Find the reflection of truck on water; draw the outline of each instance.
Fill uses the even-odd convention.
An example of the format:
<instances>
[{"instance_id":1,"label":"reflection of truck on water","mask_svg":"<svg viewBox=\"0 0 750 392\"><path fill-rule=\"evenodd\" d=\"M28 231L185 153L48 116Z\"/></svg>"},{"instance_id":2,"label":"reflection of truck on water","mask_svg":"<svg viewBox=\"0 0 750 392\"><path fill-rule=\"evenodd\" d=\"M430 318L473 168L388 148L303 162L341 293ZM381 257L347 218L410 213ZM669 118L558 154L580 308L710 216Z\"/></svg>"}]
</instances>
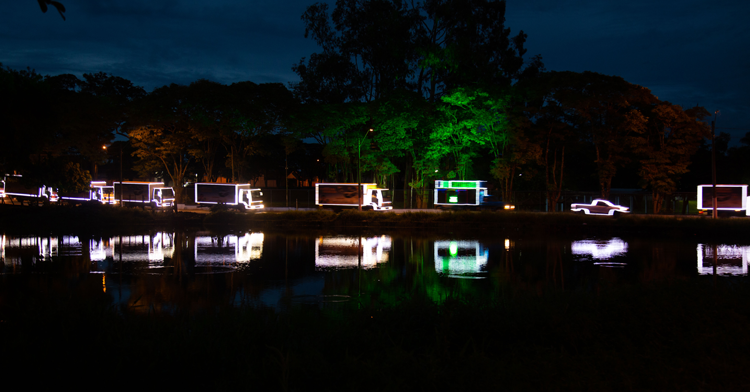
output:
<instances>
[{"instance_id":1,"label":"reflection of truck on water","mask_svg":"<svg viewBox=\"0 0 750 392\"><path fill-rule=\"evenodd\" d=\"M748 202L747 185L720 185L716 185L717 212L729 215L748 215ZM699 185L697 192L697 205L699 214L709 214L713 211L712 200L713 193L712 191L713 185Z\"/></svg>"},{"instance_id":2,"label":"reflection of truck on water","mask_svg":"<svg viewBox=\"0 0 750 392\"><path fill-rule=\"evenodd\" d=\"M115 204L114 190L114 186L108 186L105 181L92 181L88 190L80 192L61 193L60 198L65 201L70 202L87 202L92 201L104 204Z\"/></svg>"},{"instance_id":3,"label":"reflection of truck on water","mask_svg":"<svg viewBox=\"0 0 750 392\"><path fill-rule=\"evenodd\" d=\"M57 202L59 199L56 189L43 185L39 187L29 185L24 183L20 175L13 175L11 176L5 176L3 197L8 197L12 200L17 200L23 204L24 201L33 202Z\"/></svg>"},{"instance_id":4,"label":"reflection of truck on water","mask_svg":"<svg viewBox=\"0 0 750 392\"><path fill-rule=\"evenodd\" d=\"M486 181L468 180L436 180L434 192L434 204L437 209L450 208L481 209L494 210L511 210L516 209L514 205L504 202L495 196L489 196L486 185Z\"/></svg>"},{"instance_id":5,"label":"reflection of truck on water","mask_svg":"<svg viewBox=\"0 0 750 392\"><path fill-rule=\"evenodd\" d=\"M195 202L199 205L216 205L218 204L230 206L235 206L239 209L253 210L264 208L262 190L257 188L251 188L251 184L217 183L195 183Z\"/></svg>"},{"instance_id":6,"label":"reflection of truck on water","mask_svg":"<svg viewBox=\"0 0 750 392\"><path fill-rule=\"evenodd\" d=\"M360 268L368 269L389 261L392 244L392 238L388 236L383 235L379 237L357 237L335 236L320 237L315 240L315 266L317 270L322 270L332 268Z\"/></svg>"},{"instance_id":7,"label":"reflection of truck on water","mask_svg":"<svg viewBox=\"0 0 750 392\"><path fill-rule=\"evenodd\" d=\"M115 201L119 202L120 200L124 203L132 204L149 205L155 208L169 208L173 206L175 202L175 197L173 187L165 187L163 182L121 182L114 182Z\"/></svg>"},{"instance_id":8,"label":"reflection of truck on water","mask_svg":"<svg viewBox=\"0 0 750 392\"><path fill-rule=\"evenodd\" d=\"M434 241L434 251L435 269L437 273L451 277L460 278L481 279L485 277L487 273L488 251L479 241Z\"/></svg>"},{"instance_id":9,"label":"reflection of truck on water","mask_svg":"<svg viewBox=\"0 0 750 392\"><path fill-rule=\"evenodd\" d=\"M362 184L358 191L358 184L354 183L315 183L315 203L319 208L326 207L336 208L351 207L358 208L360 194L362 197L362 209L369 209L377 211L392 210L390 191L387 189L377 188L377 184Z\"/></svg>"}]
</instances>

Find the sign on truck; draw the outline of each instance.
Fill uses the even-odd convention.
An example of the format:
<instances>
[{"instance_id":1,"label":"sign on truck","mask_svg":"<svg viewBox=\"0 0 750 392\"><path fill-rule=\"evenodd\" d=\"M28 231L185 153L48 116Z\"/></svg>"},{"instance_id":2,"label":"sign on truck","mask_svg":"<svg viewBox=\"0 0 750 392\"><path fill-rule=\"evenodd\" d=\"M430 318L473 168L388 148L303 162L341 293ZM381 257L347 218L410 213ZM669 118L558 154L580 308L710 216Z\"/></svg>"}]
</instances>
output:
<instances>
[{"instance_id":1,"label":"sign on truck","mask_svg":"<svg viewBox=\"0 0 750 392\"><path fill-rule=\"evenodd\" d=\"M249 210L264 209L262 189L252 188L250 184L218 183L195 183L195 202L199 205L214 205L221 204Z\"/></svg>"},{"instance_id":2,"label":"sign on truck","mask_svg":"<svg viewBox=\"0 0 750 392\"><path fill-rule=\"evenodd\" d=\"M163 182L124 182L113 182L116 201L129 204L133 204L150 205L155 208L169 208L173 206L175 202L175 195L172 187L165 187Z\"/></svg>"},{"instance_id":3,"label":"sign on truck","mask_svg":"<svg viewBox=\"0 0 750 392\"><path fill-rule=\"evenodd\" d=\"M315 204L320 207L344 208L349 207L357 208L359 205L359 199L361 195L362 209L371 209L375 211L392 210L390 193L388 189L381 188L377 188L377 184L335 183L315 183Z\"/></svg>"},{"instance_id":4,"label":"sign on truck","mask_svg":"<svg viewBox=\"0 0 750 392\"><path fill-rule=\"evenodd\" d=\"M748 216L748 202L747 185L717 185L715 190L716 194L716 210L733 213L741 213ZM697 196L697 207L700 214L705 214L713 211L713 185L698 185Z\"/></svg>"}]
</instances>

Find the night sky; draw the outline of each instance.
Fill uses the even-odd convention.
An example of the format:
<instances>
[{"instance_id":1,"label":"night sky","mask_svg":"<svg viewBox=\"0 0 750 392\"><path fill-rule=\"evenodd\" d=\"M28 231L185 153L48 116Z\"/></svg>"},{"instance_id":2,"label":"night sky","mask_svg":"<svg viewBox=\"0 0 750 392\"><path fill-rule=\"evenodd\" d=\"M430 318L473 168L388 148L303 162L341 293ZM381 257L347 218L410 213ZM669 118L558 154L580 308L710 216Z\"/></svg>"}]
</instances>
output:
<instances>
[{"instance_id":1,"label":"night sky","mask_svg":"<svg viewBox=\"0 0 750 392\"><path fill-rule=\"evenodd\" d=\"M95 73L101 71L125 78L149 90L171 83L187 84L201 78L228 84L239 81L288 83L297 80L291 65L319 49L312 40L304 38L304 26L300 17L312 0L261 1L243 0L59 0L67 9L65 22L53 7L43 15L36 0L16 0L3 3L0 21L0 64L15 69L31 68L44 75ZM717 131L731 133L734 144L750 130L750 45L750 1L746 0L507 0L506 24L514 36L520 29L528 34L527 57L541 53L547 70L591 71L620 76L629 82L647 87L661 99L687 107L699 104L711 112L718 110Z\"/></svg>"}]
</instances>

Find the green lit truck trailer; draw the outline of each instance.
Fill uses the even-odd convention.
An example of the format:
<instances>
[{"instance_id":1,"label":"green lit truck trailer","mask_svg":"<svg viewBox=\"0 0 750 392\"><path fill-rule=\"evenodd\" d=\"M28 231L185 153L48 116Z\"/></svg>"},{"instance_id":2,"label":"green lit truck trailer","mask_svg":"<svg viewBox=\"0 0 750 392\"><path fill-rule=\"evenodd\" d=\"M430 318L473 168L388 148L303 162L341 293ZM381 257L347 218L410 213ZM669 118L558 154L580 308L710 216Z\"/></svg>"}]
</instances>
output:
<instances>
[{"instance_id":1,"label":"green lit truck trailer","mask_svg":"<svg viewBox=\"0 0 750 392\"><path fill-rule=\"evenodd\" d=\"M474 180L436 180L434 192L434 204L436 208L443 209L483 209L506 210L512 210L516 207L510 203L506 203L488 194L486 185L486 181Z\"/></svg>"}]
</instances>

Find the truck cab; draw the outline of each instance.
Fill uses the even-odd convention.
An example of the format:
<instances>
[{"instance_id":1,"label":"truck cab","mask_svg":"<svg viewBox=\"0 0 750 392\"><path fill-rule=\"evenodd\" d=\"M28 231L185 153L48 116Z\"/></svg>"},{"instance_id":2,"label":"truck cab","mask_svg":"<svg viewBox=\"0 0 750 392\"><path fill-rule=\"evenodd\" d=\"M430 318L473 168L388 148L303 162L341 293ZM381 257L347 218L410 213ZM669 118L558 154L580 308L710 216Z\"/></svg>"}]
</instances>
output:
<instances>
[{"instance_id":1,"label":"truck cab","mask_svg":"<svg viewBox=\"0 0 750 392\"><path fill-rule=\"evenodd\" d=\"M260 209L264 208L263 199L263 194L262 190L258 189L240 189L240 203L244 205L245 209Z\"/></svg>"},{"instance_id":2,"label":"truck cab","mask_svg":"<svg viewBox=\"0 0 750 392\"><path fill-rule=\"evenodd\" d=\"M153 189L152 202L155 206L159 208L166 207L172 207L175 202L175 196L173 188L169 187L159 187Z\"/></svg>"},{"instance_id":3,"label":"truck cab","mask_svg":"<svg viewBox=\"0 0 750 392\"><path fill-rule=\"evenodd\" d=\"M366 193L363 199L362 204L363 208L368 207L374 210L387 210L392 209L392 203L390 191L391 190L378 188L371 189L366 189Z\"/></svg>"}]
</instances>

